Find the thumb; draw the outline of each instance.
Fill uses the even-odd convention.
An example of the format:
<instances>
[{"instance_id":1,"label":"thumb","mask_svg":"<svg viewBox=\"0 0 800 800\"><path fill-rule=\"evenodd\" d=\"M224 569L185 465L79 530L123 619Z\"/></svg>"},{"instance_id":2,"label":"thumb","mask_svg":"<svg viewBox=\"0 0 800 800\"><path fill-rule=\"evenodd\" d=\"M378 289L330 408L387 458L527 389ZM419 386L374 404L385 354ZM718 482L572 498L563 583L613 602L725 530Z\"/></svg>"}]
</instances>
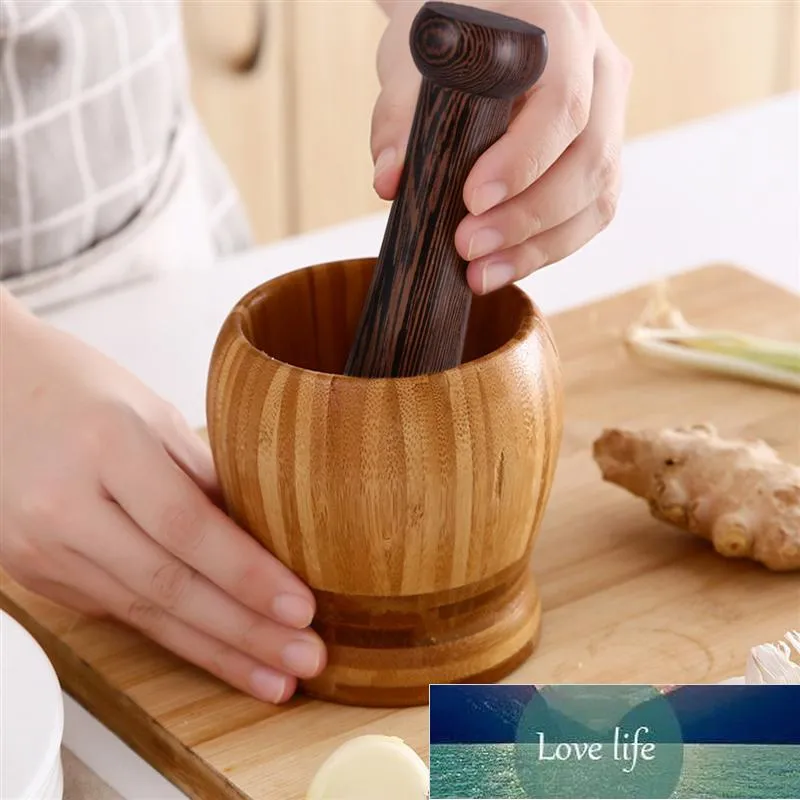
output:
<instances>
[{"instance_id":1,"label":"thumb","mask_svg":"<svg viewBox=\"0 0 800 800\"><path fill-rule=\"evenodd\" d=\"M420 83L420 77L417 73L400 76L393 76L393 80L385 85L379 96L373 111L371 133L371 148L374 167L373 187L379 196L385 200L393 200L397 191L405 157L407 144L414 115Z\"/></svg>"}]
</instances>

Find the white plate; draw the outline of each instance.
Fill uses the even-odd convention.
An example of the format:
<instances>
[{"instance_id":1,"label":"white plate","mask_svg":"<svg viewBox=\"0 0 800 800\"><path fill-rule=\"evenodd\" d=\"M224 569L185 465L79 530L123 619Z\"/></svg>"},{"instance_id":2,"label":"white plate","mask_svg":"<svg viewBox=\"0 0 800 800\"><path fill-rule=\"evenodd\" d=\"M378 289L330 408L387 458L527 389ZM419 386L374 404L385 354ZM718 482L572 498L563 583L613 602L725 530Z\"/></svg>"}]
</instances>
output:
<instances>
[{"instance_id":1,"label":"white plate","mask_svg":"<svg viewBox=\"0 0 800 800\"><path fill-rule=\"evenodd\" d=\"M63 800L63 778L60 753L63 731L63 698L56 674L45 653L33 637L16 620L0 610L0 765L0 800Z\"/></svg>"}]
</instances>

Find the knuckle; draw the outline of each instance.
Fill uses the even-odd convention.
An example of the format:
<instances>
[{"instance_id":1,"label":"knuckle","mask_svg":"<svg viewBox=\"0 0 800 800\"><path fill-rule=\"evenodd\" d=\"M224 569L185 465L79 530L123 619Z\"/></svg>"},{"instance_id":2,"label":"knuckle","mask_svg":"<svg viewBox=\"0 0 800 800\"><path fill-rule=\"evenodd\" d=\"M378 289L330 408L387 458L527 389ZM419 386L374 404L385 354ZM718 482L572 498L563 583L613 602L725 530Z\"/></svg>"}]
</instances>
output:
<instances>
[{"instance_id":1,"label":"knuckle","mask_svg":"<svg viewBox=\"0 0 800 800\"><path fill-rule=\"evenodd\" d=\"M521 255L517 269L517 274L518 278L525 277L549 263L550 256L546 250L539 244L531 244L522 248Z\"/></svg>"},{"instance_id":2,"label":"knuckle","mask_svg":"<svg viewBox=\"0 0 800 800\"><path fill-rule=\"evenodd\" d=\"M392 109L394 104L388 99L386 91L382 91L379 95L374 106L371 121L373 135L375 132L376 127L386 122L392 115Z\"/></svg>"},{"instance_id":3,"label":"knuckle","mask_svg":"<svg viewBox=\"0 0 800 800\"><path fill-rule=\"evenodd\" d=\"M595 166L596 176L596 184L601 189L607 189L616 183L620 170L620 149L617 143L609 142L604 144L600 147Z\"/></svg>"},{"instance_id":4,"label":"knuckle","mask_svg":"<svg viewBox=\"0 0 800 800\"><path fill-rule=\"evenodd\" d=\"M174 609L180 602L194 578L194 572L191 568L177 560L169 560L158 568L153 575L152 586L154 597L159 605L167 609Z\"/></svg>"},{"instance_id":5,"label":"knuckle","mask_svg":"<svg viewBox=\"0 0 800 800\"><path fill-rule=\"evenodd\" d=\"M617 61L619 70L624 81L627 85L632 80L634 73L634 65L631 59L618 50L618 56Z\"/></svg>"},{"instance_id":6,"label":"knuckle","mask_svg":"<svg viewBox=\"0 0 800 800\"><path fill-rule=\"evenodd\" d=\"M262 559L247 561L238 572L239 578L236 582L237 596L242 603L252 608L264 605L265 588L269 587L271 582L268 577L267 572L263 567Z\"/></svg>"},{"instance_id":7,"label":"knuckle","mask_svg":"<svg viewBox=\"0 0 800 800\"><path fill-rule=\"evenodd\" d=\"M542 230L543 222L541 217L532 209L521 204L513 204L509 209L510 213L508 219L510 230L509 243L514 244L521 243L531 238Z\"/></svg>"},{"instance_id":8,"label":"knuckle","mask_svg":"<svg viewBox=\"0 0 800 800\"><path fill-rule=\"evenodd\" d=\"M565 110L567 123L570 133L575 137L585 129L589 121L590 109L590 95L584 82L575 82L565 88Z\"/></svg>"},{"instance_id":9,"label":"knuckle","mask_svg":"<svg viewBox=\"0 0 800 800\"><path fill-rule=\"evenodd\" d=\"M200 548L205 535L205 529L202 523L201 515L195 503L186 501L169 504L161 511L157 525L158 535L167 549L179 556L194 553Z\"/></svg>"},{"instance_id":10,"label":"knuckle","mask_svg":"<svg viewBox=\"0 0 800 800\"><path fill-rule=\"evenodd\" d=\"M214 647L207 659L206 667L210 673L224 680L230 680L233 672L232 663L235 657L235 652L225 644L221 644Z\"/></svg>"},{"instance_id":11,"label":"knuckle","mask_svg":"<svg viewBox=\"0 0 800 800\"><path fill-rule=\"evenodd\" d=\"M544 226L543 220L541 216L532 210L528 210L526 217L526 223L524 229L526 239L531 238L541 232Z\"/></svg>"},{"instance_id":12,"label":"knuckle","mask_svg":"<svg viewBox=\"0 0 800 800\"><path fill-rule=\"evenodd\" d=\"M373 155L377 156L380 150L389 143L394 135L408 124L409 104L400 98L392 99L387 92L383 91L376 102L371 119L370 141Z\"/></svg>"},{"instance_id":13,"label":"knuckle","mask_svg":"<svg viewBox=\"0 0 800 800\"><path fill-rule=\"evenodd\" d=\"M588 0L578 0L569 4L569 9L582 27L587 28L596 23L599 18L599 15L593 3Z\"/></svg>"},{"instance_id":14,"label":"knuckle","mask_svg":"<svg viewBox=\"0 0 800 800\"><path fill-rule=\"evenodd\" d=\"M606 228L612 221L615 217L618 203L618 192L613 189L607 189L599 196L597 201L598 215L600 221L601 229Z\"/></svg>"},{"instance_id":15,"label":"knuckle","mask_svg":"<svg viewBox=\"0 0 800 800\"><path fill-rule=\"evenodd\" d=\"M256 653L263 649L264 640L267 640L267 632L262 622L256 619L248 618L247 622L242 628L236 638L237 645L237 649L242 652L250 654Z\"/></svg>"},{"instance_id":16,"label":"knuckle","mask_svg":"<svg viewBox=\"0 0 800 800\"><path fill-rule=\"evenodd\" d=\"M87 410L79 425L74 426L72 443L78 459L81 463L95 467L100 463L104 463L110 458L120 458L128 447L131 432L144 425L142 418L128 404L108 399L95 404Z\"/></svg>"},{"instance_id":17,"label":"knuckle","mask_svg":"<svg viewBox=\"0 0 800 800\"><path fill-rule=\"evenodd\" d=\"M170 429L177 431L182 431L187 427L185 419L177 407L169 403L165 403L159 407L159 418L163 420L163 424Z\"/></svg>"},{"instance_id":18,"label":"knuckle","mask_svg":"<svg viewBox=\"0 0 800 800\"><path fill-rule=\"evenodd\" d=\"M527 150L521 155L521 162L519 167L523 180L523 187L527 187L533 184L539 176L540 170L540 161L535 152Z\"/></svg>"},{"instance_id":19,"label":"knuckle","mask_svg":"<svg viewBox=\"0 0 800 800\"><path fill-rule=\"evenodd\" d=\"M163 628L166 612L158 606L141 598L137 598L130 603L125 614L125 619L135 628L152 637L159 634Z\"/></svg>"}]
</instances>

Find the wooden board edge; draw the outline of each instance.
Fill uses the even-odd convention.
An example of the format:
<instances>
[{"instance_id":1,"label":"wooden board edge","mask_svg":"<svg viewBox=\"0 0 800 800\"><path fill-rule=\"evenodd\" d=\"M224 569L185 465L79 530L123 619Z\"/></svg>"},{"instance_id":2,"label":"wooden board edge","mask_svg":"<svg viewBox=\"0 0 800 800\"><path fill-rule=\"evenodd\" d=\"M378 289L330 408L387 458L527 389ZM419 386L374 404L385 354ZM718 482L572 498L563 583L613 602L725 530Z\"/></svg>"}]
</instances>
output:
<instances>
[{"instance_id":1,"label":"wooden board edge","mask_svg":"<svg viewBox=\"0 0 800 800\"><path fill-rule=\"evenodd\" d=\"M641 293L661 283L681 283L696 277L703 278L713 275L720 281L743 281L760 284L784 293L791 293L785 287L760 275L740 264L721 261L715 261L688 267L678 272L651 277L622 290L598 297L547 315L548 320L557 323L558 319L566 318L578 312L582 312L594 306L600 305Z\"/></svg>"},{"instance_id":2,"label":"wooden board edge","mask_svg":"<svg viewBox=\"0 0 800 800\"><path fill-rule=\"evenodd\" d=\"M712 261L706 263L690 267L676 273L653 280L649 280L634 288L642 289L661 281L668 282L672 280L681 281L697 276L716 275L721 280L734 280L759 283L782 292L789 292L786 288L756 272L742 264L734 262L718 261Z\"/></svg>"},{"instance_id":3,"label":"wooden board edge","mask_svg":"<svg viewBox=\"0 0 800 800\"><path fill-rule=\"evenodd\" d=\"M63 690L170 782L190 797L206 799L209 788L213 789L213 797L222 800L253 800L242 793L219 772L211 767L190 749L181 745L153 718L123 692L113 686L91 669L89 664L76 656L60 639L38 623L36 619L4 594L0 592L0 608L23 625L43 649L53 665ZM125 718L131 722L127 730L115 723L120 708L126 708Z\"/></svg>"},{"instance_id":4,"label":"wooden board edge","mask_svg":"<svg viewBox=\"0 0 800 800\"><path fill-rule=\"evenodd\" d=\"M742 264L720 261L714 261L688 267L678 272L660 279L668 281L672 279L681 280L695 276L704 276L708 274L717 274L721 277L736 279L744 278L760 282L767 283L765 279ZM640 289L653 284L653 280L646 280L638 287L632 287Z\"/></svg>"}]
</instances>

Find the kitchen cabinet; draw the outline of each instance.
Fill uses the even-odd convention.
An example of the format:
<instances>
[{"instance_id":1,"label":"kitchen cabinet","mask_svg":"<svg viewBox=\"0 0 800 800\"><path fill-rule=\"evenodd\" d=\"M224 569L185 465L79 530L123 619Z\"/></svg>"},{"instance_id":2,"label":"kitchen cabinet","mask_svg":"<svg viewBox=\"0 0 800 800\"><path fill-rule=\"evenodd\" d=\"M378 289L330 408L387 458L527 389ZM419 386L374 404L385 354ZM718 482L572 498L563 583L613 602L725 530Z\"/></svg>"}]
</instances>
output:
<instances>
[{"instance_id":1,"label":"kitchen cabinet","mask_svg":"<svg viewBox=\"0 0 800 800\"><path fill-rule=\"evenodd\" d=\"M293 231L289 190L294 184L290 154L291 120L286 58L291 42L286 33L289 4L281 2L268 3L215 0L184 0L182 9L194 104L210 137L228 168L243 198L257 241L266 242L287 236Z\"/></svg>"},{"instance_id":2,"label":"kitchen cabinet","mask_svg":"<svg viewBox=\"0 0 800 800\"><path fill-rule=\"evenodd\" d=\"M388 20L374 0L184 0L182 8L194 102L211 138L231 172L247 207L257 241L262 243L387 207L372 190L372 166L369 145L371 111L380 90L374 65L377 44ZM260 58L252 64L252 53L260 51Z\"/></svg>"},{"instance_id":3,"label":"kitchen cabinet","mask_svg":"<svg viewBox=\"0 0 800 800\"><path fill-rule=\"evenodd\" d=\"M386 204L378 198L372 187L373 165L370 148L371 115L380 90L375 63L378 44L387 24L386 15L373 0L339 2L314 1L293 3L294 29L297 34L292 49L297 190L297 228L302 231L331 224L385 208Z\"/></svg>"},{"instance_id":4,"label":"kitchen cabinet","mask_svg":"<svg viewBox=\"0 0 800 800\"><path fill-rule=\"evenodd\" d=\"M601 0L595 4L611 37L633 63L634 73L629 100L627 131L629 136L639 136L762 99L798 86L798 73L791 70L790 59L797 50L800 31L799 4L790 0Z\"/></svg>"},{"instance_id":5,"label":"kitchen cabinet","mask_svg":"<svg viewBox=\"0 0 800 800\"><path fill-rule=\"evenodd\" d=\"M211 136L241 190L260 243L386 208L372 190L372 165L369 142L372 108L380 92L375 69L376 48L386 25L385 15L372 0L184 0L186 32L195 101ZM800 4L794 0L599 0L595 3L611 36L634 63L626 133L632 138L800 87L798 48L800 37ZM236 67L246 60L260 42L261 58L251 69ZM266 26L258 32L258 10L264 12Z\"/></svg>"}]
</instances>

